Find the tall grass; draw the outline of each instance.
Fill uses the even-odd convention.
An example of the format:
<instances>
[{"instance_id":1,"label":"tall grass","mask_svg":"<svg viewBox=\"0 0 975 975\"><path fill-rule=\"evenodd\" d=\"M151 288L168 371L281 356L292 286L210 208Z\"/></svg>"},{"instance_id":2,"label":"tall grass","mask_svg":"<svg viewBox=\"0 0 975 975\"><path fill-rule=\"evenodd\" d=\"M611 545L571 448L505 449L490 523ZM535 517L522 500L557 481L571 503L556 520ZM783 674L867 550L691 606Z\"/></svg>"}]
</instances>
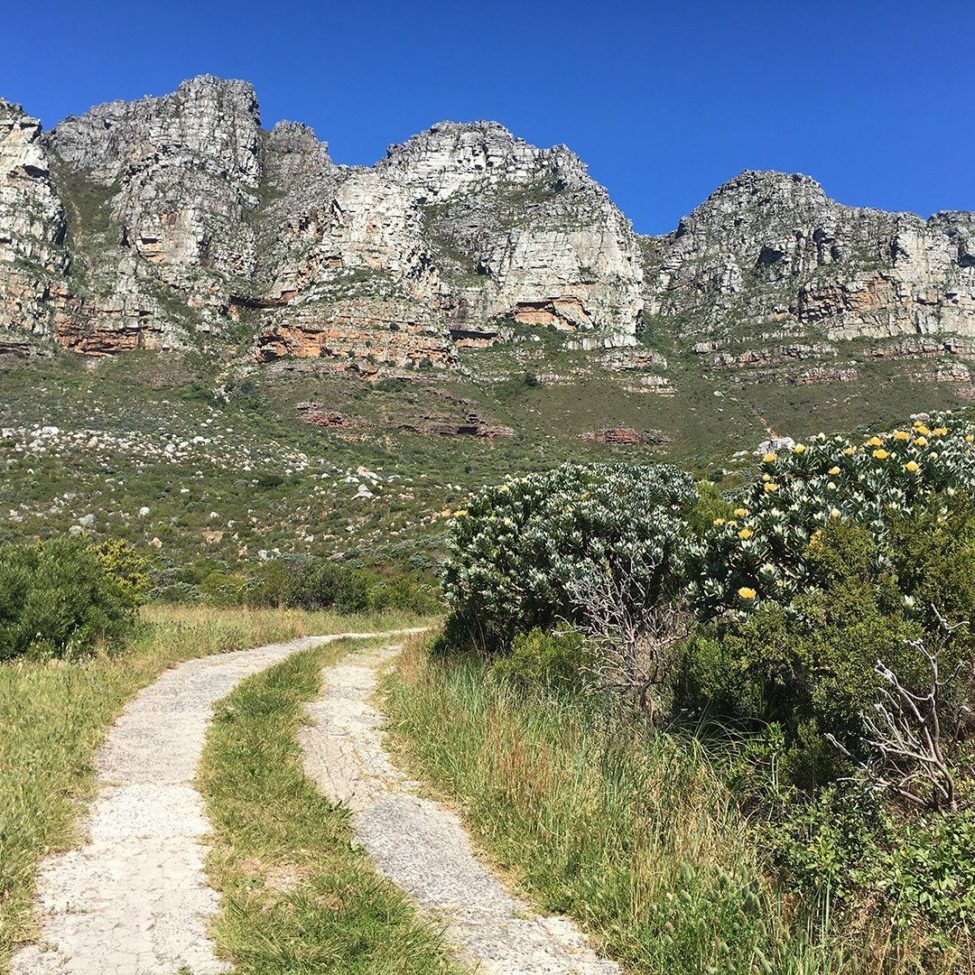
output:
<instances>
[{"instance_id":1,"label":"tall grass","mask_svg":"<svg viewBox=\"0 0 975 975\"><path fill-rule=\"evenodd\" d=\"M500 867L513 873L544 909L576 917L603 949L635 972L681 975L765 973L780 975L867 971L869 966L844 957L831 940L827 906L807 914L778 894L766 880L754 836L700 746L663 734L648 736L635 722L609 718L584 700L525 695L475 661L436 662L427 657L420 641L414 641L385 687L393 740L410 769L459 806L472 832Z\"/></svg>"},{"instance_id":2,"label":"tall grass","mask_svg":"<svg viewBox=\"0 0 975 975\"><path fill-rule=\"evenodd\" d=\"M33 934L34 877L39 859L50 852L64 849L76 842L76 819L93 790L93 756L112 720L129 698L168 667L182 660L311 634L394 627L405 621L402 615L339 618L336 614L167 606L146 608L138 633L125 652L115 657L101 656L75 663L22 660L0 664L0 972L6 972L14 945Z\"/></svg>"},{"instance_id":3,"label":"tall grass","mask_svg":"<svg viewBox=\"0 0 975 975\"><path fill-rule=\"evenodd\" d=\"M297 655L243 682L218 708L203 757L199 781L214 827L213 851L209 861L210 879L223 891L222 911L213 928L216 941L241 975L272 975L335 972L345 975L459 975L460 970L449 961L436 931L420 920L405 896L375 872L364 853L354 845L347 809L332 805L304 775L296 736L303 719L303 703L318 694L322 666L335 660L349 645L334 644Z\"/></svg>"}]
</instances>

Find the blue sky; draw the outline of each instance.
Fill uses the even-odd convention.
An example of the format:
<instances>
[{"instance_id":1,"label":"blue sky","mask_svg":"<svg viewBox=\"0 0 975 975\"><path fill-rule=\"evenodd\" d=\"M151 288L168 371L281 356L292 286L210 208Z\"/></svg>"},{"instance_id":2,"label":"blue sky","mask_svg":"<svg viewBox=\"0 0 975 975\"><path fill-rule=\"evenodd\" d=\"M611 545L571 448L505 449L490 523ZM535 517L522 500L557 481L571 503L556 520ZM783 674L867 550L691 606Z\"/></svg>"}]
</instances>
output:
<instances>
[{"instance_id":1,"label":"blue sky","mask_svg":"<svg viewBox=\"0 0 975 975\"><path fill-rule=\"evenodd\" d=\"M49 0L43 4L11 3L4 11L0 95L21 103L48 126L97 102L169 92L185 77L205 72L254 82L267 127L285 117L310 123L340 163L371 163L394 143L442 119L496 119L535 145L565 142L582 157L641 232L665 232L721 183L747 167L808 172L841 202L929 214L940 209L975 209L975 4L972 0L797 2L693 0L689 2L522 2L318 3L305 0L140 3Z\"/></svg>"}]
</instances>

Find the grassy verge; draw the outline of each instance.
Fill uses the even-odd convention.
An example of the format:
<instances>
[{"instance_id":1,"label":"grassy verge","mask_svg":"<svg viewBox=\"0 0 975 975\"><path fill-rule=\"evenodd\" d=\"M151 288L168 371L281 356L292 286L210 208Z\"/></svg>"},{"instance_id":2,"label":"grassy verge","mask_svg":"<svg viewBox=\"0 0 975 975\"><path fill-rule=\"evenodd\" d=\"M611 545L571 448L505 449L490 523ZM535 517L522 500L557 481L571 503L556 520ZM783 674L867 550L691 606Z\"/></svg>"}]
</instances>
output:
<instances>
[{"instance_id":1,"label":"grassy verge","mask_svg":"<svg viewBox=\"0 0 975 975\"><path fill-rule=\"evenodd\" d=\"M101 657L78 663L24 661L0 664L0 972L5 972L14 946L31 933L35 872L39 859L48 853L66 848L76 841L75 818L93 789L92 758L110 723L127 700L169 666L186 659L316 633L389 628L404 622L397 616L341 618L332 614L191 607L152 607L144 613L144 625L126 653L113 658Z\"/></svg>"},{"instance_id":2,"label":"grassy verge","mask_svg":"<svg viewBox=\"0 0 975 975\"><path fill-rule=\"evenodd\" d=\"M446 958L437 934L418 918L404 896L374 872L364 853L355 846L346 810L332 805L303 774L296 735L304 717L303 703L318 694L321 668L348 648L337 644L299 654L241 684L220 706L206 745L199 780L214 827L214 847L209 864L211 880L223 893L223 910L214 927L216 940L241 975L270 975L331 972L395 975L447 975L459 972Z\"/></svg>"},{"instance_id":3,"label":"grassy verge","mask_svg":"<svg viewBox=\"0 0 975 975\"><path fill-rule=\"evenodd\" d=\"M420 639L404 655L387 685L387 706L397 746L411 771L460 808L471 831L493 859L524 885L543 909L575 916L603 948L634 972L688 974L867 972L869 966L841 956L826 935L826 910L810 918L767 884L751 831L700 748L662 734L649 739L632 722L616 725L582 701L524 696L473 661L445 663L428 659Z\"/></svg>"}]
</instances>

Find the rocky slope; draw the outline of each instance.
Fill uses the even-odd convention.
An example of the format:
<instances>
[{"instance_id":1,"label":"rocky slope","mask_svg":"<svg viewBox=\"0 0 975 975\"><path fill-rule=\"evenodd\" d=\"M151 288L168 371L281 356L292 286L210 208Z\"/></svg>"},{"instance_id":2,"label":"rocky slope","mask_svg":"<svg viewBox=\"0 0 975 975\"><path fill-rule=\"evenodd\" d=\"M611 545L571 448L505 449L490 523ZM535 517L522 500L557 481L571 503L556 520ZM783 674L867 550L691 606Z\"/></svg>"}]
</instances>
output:
<instances>
[{"instance_id":1,"label":"rocky slope","mask_svg":"<svg viewBox=\"0 0 975 975\"><path fill-rule=\"evenodd\" d=\"M291 122L262 130L256 96L248 84L204 76L187 81L172 95L101 105L42 136L39 124L17 107L0 100L0 349L35 348L54 341L84 354L107 354L134 348L244 348L254 361L310 356L341 370L364 372L458 365L461 350L514 339L535 328L565 334L568 347L613 349L645 342L698 353L710 369L818 382L855 377L857 356L970 354L975 346L975 214L945 213L929 218L841 206L806 176L745 172L720 188L666 237L640 237L568 148L533 148L496 123L443 123L397 146L373 167L338 167L310 128ZM599 359L611 368L638 368L647 356L614 353Z\"/></svg>"}]
</instances>

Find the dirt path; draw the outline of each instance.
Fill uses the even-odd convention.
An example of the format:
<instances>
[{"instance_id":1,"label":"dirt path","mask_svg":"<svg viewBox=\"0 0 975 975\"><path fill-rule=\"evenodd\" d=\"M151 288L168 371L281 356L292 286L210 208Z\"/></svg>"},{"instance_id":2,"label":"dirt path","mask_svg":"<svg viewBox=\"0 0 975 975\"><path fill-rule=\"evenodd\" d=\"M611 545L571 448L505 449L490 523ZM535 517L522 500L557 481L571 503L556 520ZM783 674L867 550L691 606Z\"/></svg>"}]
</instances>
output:
<instances>
[{"instance_id":1,"label":"dirt path","mask_svg":"<svg viewBox=\"0 0 975 975\"><path fill-rule=\"evenodd\" d=\"M597 958L573 924L565 918L538 917L526 903L510 895L495 876L474 857L468 837L456 815L415 794L414 785L393 766L382 742L382 719L370 702L377 687L377 670L396 653L396 647L351 656L323 672L324 695L307 709L312 723L300 732L306 772L333 801L344 803L353 811L355 833L379 870L410 895L427 914L446 926L446 936L457 947L459 956L485 975L620 975L616 964Z\"/></svg>"},{"instance_id":2,"label":"dirt path","mask_svg":"<svg viewBox=\"0 0 975 975\"><path fill-rule=\"evenodd\" d=\"M203 802L193 783L215 703L230 693L241 680L302 650L344 638L361 638L394 634L342 634L316 637L191 660L168 671L131 701L111 730L97 759L99 793L88 814L86 844L45 861L39 877L40 942L22 948L12 959L11 975L216 975L230 968L216 957L207 933L208 920L218 907L217 894L206 885L204 873L206 819Z\"/></svg>"}]
</instances>

